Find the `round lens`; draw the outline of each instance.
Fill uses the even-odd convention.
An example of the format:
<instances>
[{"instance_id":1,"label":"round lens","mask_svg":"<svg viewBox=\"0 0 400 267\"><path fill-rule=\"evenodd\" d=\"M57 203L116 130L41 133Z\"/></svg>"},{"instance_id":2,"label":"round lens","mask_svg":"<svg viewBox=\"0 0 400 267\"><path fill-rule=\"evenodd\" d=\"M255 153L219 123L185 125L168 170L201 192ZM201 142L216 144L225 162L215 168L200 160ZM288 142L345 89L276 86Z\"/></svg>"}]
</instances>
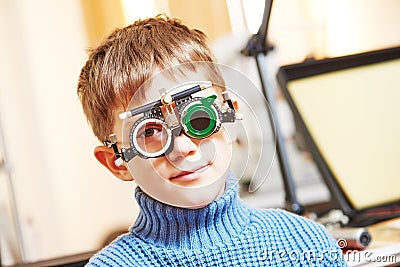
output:
<instances>
[{"instance_id":1,"label":"round lens","mask_svg":"<svg viewBox=\"0 0 400 267\"><path fill-rule=\"evenodd\" d=\"M215 130L217 126L217 113L212 107L208 107L201 104L193 104L186 109L186 113L182 120L182 124L186 126L185 130L188 135L194 138L205 138L212 134Z\"/></svg>"},{"instance_id":2,"label":"round lens","mask_svg":"<svg viewBox=\"0 0 400 267\"><path fill-rule=\"evenodd\" d=\"M133 132L132 139L135 147L138 152L147 157L156 157L161 155L167 150L169 146L171 141L171 137L170 132L163 121L152 119L142 121L142 122L137 125Z\"/></svg>"},{"instance_id":3,"label":"round lens","mask_svg":"<svg viewBox=\"0 0 400 267\"><path fill-rule=\"evenodd\" d=\"M190 119L190 124L193 128L194 130L199 131L203 131L207 129L210 124L211 121L209 115L204 111L202 110L198 110L200 111L195 111L192 115Z\"/></svg>"}]
</instances>

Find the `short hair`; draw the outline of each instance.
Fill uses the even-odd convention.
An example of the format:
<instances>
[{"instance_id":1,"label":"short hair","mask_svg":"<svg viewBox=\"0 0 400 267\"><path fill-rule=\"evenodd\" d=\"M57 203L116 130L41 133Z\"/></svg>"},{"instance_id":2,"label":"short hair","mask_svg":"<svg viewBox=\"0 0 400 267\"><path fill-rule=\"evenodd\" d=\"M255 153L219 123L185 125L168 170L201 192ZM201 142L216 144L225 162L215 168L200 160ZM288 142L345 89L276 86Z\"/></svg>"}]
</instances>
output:
<instances>
[{"instance_id":1,"label":"short hair","mask_svg":"<svg viewBox=\"0 0 400 267\"><path fill-rule=\"evenodd\" d=\"M214 62L214 58L207 44L207 36L202 32L195 29L190 29L177 19L170 18L164 15L159 15L155 17L137 21L130 25L123 28L117 28L97 47L89 51L88 59L81 71L78 82L77 92L87 119L96 137L102 142L106 141L113 130L114 120L114 108L118 106L127 107L131 98L138 88L156 72L180 64L196 61Z\"/></svg>"}]
</instances>

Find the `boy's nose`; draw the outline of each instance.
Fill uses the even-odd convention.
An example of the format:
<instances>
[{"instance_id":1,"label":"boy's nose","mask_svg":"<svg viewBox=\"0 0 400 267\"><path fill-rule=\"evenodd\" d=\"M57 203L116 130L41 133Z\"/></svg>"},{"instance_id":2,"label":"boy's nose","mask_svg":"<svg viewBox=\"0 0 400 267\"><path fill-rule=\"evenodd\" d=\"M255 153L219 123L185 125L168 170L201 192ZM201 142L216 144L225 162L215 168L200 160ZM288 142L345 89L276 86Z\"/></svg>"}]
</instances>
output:
<instances>
[{"instance_id":1,"label":"boy's nose","mask_svg":"<svg viewBox=\"0 0 400 267\"><path fill-rule=\"evenodd\" d=\"M186 135L182 133L180 135L174 138L174 145L172 150L167 156L167 158L173 162L177 161L191 155L193 155L196 153L197 147L196 143L193 142L191 138L190 138Z\"/></svg>"}]
</instances>

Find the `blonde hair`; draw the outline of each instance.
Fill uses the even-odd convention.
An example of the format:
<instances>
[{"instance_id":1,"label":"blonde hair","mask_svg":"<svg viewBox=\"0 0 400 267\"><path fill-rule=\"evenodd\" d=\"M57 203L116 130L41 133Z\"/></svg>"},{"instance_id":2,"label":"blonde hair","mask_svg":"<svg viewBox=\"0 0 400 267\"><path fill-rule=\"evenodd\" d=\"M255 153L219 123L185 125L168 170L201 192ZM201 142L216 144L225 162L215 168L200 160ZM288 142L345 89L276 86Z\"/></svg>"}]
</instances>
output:
<instances>
[{"instance_id":1,"label":"blonde hair","mask_svg":"<svg viewBox=\"0 0 400 267\"><path fill-rule=\"evenodd\" d=\"M199 61L213 62L213 56L206 43L206 35L201 31L194 29L190 29L178 20L159 15L155 17L137 21L130 25L120 29L116 29L97 47L90 50L88 59L81 71L78 82L77 92L87 119L96 137L102 142L106 141L113 130L114 122L114 108L120 106L126 108L131 98L138 88L158 70L162 70L172 66L188 62Z\"/></svg>"}]
</instances>

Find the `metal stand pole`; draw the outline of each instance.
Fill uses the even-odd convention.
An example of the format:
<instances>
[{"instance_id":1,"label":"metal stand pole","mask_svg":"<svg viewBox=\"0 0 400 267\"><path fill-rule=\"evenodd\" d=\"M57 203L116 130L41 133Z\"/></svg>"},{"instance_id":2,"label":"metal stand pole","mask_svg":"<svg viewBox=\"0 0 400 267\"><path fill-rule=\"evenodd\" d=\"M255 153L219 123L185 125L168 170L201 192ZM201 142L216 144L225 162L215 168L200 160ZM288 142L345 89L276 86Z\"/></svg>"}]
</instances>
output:
<instances>
[{"instance_id":1,"label":"metal stand pole","mask_svg":"<svg viewBox=\"0 0 400 267\"><path fill-rule=\"evenodd\" d=\"M255 58L261 82L263 93L270 107L270 113L268 113L270 117L271 127L274 127L273 123L275 120L275 130L277 146L277 154L285 192L285 199L286 209L297 214L303 214L303 208L300 204L297 199L293 177L291 172L284 139L281 131L276 109L274 92L272 88L268 86L267 71L265 67L265 58L268 52L272 50L273 46L268 43L267 36L268 25L272 7L272 0L266 0L264 9L263 20L261 25L257 34L253 35L248 42L245 48L240 52L247 56L252 56Z\"/></svg>"}]
</instances>

